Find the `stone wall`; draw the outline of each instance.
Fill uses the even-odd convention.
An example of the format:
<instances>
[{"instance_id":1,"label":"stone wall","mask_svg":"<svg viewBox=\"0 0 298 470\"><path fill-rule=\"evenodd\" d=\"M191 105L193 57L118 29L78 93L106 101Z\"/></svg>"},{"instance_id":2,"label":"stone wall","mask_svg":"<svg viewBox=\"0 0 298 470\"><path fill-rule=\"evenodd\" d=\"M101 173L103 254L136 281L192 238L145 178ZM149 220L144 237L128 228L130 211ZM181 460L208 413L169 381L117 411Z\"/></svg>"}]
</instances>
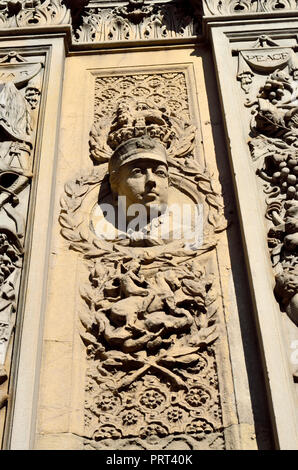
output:
<instances>
[{"instance_id":1,"label":"stone wall","mask_svg":"<svg viewBox=\"0 0 298 470\"><path fill-rule=\"evenodd\" d=\"M0 334L0 428L3 449L123 449L130 450L291 449L298 447L297 424L297 184L296 118L297 102L297 5L290 0L212 1L75 1L45 0L32 2L1 2L0 7L1 128L0 151L1 239Z\"/></svg>"}]
</instances>

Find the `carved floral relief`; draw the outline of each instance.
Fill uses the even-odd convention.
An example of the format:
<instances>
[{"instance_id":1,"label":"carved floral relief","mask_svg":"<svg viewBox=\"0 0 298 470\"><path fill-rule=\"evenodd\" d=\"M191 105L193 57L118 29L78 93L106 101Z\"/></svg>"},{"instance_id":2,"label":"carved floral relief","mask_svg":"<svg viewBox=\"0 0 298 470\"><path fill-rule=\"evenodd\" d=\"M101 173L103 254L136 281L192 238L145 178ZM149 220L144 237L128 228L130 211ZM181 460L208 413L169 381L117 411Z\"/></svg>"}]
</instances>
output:
<instances>
[{"instance_id":1,"label":"carved floral relief","mask_svg":"<svg viewBox=\"0 0 298 470\"><path fill-rule=\"evenodd\" d=\"M214 264L214 255L219 233L226 228L220 191L206 168L200 166L194 152L196 129L190 119L187 87L184 71L126 75L100 76L95 77L95 97L94 124L90 134L90 155L95 165L90 173L82 174L65 186L65 193L61 200L60 231L71 248L81 253L81 258L89 270L89 278L80 286L81 306L79 313L81 326L80 335L86 347L87 371L86 383L85 432L87 448L99 448L130 446L141 449L166 448L181 440L190 448L224 448L224 440L218 384L216 346L219 335L219 293ZM109 237L97 220L100 206L108 207L108 201L118 209L121 197L125 196L129 202L129 210L140 199L147 215L154 202L168 207L171 199L181 204L184 199L190 206L200 208L199 226L202 236L189 241L184 236L163 238L157 229L167 224L167 212L157 212L150 222L131 229L128 217L126 226Z\"/></svg>"},{"instance_id":2,"label":"carved floral relief","mask_svg":"<svg viewBox=\"0 0 298 470\"><path fill-rule=\"evenodd\" d=\"M43 57L30 58L24 57L13 51L0 57L0 387L0 407L4 406L7 400L6 391L8 372L5 366L7 362L7 352L15 325L19 292L20 280L23 260L27 213L31 180L33 176L33 162L42 80Z\"/></svg>"}]
</instances>

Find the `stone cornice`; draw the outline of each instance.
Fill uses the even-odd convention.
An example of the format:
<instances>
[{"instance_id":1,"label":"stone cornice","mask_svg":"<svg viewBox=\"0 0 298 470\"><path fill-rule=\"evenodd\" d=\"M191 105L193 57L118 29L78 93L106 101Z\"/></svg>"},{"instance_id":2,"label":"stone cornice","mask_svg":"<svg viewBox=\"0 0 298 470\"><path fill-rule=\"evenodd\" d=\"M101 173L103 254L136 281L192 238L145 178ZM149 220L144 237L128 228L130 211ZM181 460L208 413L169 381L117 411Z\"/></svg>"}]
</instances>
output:
<instances>
[{"instance_id":1,"label":"stone cornice","mask_svg":"<svg viewBox=\"0 0 298 470\"><path fill-rule=\"evenodd\" d=\"M14 30L18 35L21 30L29 29L32 33L39 29L67 25L72 28L72 39L73 45L105 45L109 44L157 41L188 41L197 37L202 31L202 24L217 21L249 20L251 18L280 18L297 16L298 12L298 0L167 0L47 0L0 0L0 30Z\"/></svg>"}]
</instances>

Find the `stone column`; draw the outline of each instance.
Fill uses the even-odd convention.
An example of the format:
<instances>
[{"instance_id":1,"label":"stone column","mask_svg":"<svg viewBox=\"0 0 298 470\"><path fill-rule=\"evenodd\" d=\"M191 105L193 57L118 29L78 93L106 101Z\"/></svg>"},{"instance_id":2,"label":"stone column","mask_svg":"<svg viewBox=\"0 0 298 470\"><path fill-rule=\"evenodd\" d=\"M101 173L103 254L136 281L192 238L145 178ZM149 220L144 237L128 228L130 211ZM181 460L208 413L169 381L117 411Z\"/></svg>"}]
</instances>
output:
<instances>
[{"instance_id":1,"label":"stone column","mask_svg":"<svg viewBox=\"0 0 298 470\"><path fill-rule=\"evenodd\" d=\"M298 444L297 421L297 370L298 320L297 297L298 287L297 264L297 232L298 228L297 165L297 52L298 10L295 1L232 1L203 0L205 33L213 47L214 60L220 94L227 142L236 195L251 290L254 303L254 314L258 330L271 413L277 446L282 449L297 449Z\"/></svg>"}]
</instances>

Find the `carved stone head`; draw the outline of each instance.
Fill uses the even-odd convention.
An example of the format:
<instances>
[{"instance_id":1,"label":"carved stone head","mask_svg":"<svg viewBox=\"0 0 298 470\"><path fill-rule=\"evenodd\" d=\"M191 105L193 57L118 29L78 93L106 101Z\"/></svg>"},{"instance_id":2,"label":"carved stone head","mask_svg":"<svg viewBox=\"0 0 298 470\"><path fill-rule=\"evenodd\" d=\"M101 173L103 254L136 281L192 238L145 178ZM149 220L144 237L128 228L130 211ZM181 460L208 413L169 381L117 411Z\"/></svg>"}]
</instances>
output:
<instances>
[{"instance_id":1,"label":"carved stone head","mask_svg":"<svg viewBox=\"0 0 298 470\"><path fill-rule=\"evenodd\" d=\"M166 149L161 143L147 136L130 139L117 147L112 156L109 163L109 178L112 191L115 196L125 196L127 208L133 204L143 204L148 211L152 205L166 205L168 201L168 167Z\"/></svg>"}]
</instances>

